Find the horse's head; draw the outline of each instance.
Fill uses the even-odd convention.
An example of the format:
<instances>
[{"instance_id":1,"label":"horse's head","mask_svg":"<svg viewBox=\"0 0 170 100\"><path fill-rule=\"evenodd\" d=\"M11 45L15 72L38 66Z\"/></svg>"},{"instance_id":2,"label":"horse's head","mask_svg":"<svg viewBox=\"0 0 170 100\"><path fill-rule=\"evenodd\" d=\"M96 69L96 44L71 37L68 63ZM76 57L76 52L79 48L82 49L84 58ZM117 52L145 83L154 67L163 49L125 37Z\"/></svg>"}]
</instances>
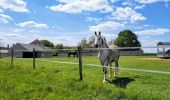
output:
<instances>
[{"instance_id":1,"label":"horse's head","mask_svg":"<svg viewBox=\"0 0 170 100\"><path fill-rule=\"evenodd\" d=\"M98 35L96 31L95 34L95 38L94 47L97 48L101 46L101 44L102 46L105 39L102 38L100 30Z\"/></svg>"}]
</instances>

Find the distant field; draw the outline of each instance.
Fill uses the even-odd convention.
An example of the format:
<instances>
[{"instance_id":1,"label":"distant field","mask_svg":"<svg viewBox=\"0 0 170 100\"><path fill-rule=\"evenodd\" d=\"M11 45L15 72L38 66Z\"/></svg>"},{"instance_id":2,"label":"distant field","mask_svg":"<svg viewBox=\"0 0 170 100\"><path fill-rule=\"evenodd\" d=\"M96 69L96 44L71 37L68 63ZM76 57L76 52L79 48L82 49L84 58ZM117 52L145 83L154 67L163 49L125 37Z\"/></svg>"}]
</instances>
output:
<instances>
[{"instance_id":1,"label":"distant field","mask_svg":"<svg viewBox=\"0 0 170 100\"><path fill-rule=\"evenodd\" d=\"M50 60L54 60L68 62L78 62L78 59L74 58L40 58L36 60L36 68L37 69L33 70L32 65L32 59L14 59L14 65L12 68L9 64L11 59L7 58L0 58L0 99L12 100L25 99L37 99L44 100L42 99L50 100L52 99L76 100L127 100L125 99L132 100L170 100L170 75L149 73L121 70L121 75L117 78L108 78L109 82L107 83L102 83L103 77L102 68L83 66L83 81L79 81L78 66L76 65L62 64L47 62L38 61L44 59ZM166 59L160 59L153 56L131 56L133 57L126 56L120 57L120 67L150 70L166 71L170 71L170 60ZM97 57L83 57L83 64L100 64Z\"/></svg>"}]
</instances>

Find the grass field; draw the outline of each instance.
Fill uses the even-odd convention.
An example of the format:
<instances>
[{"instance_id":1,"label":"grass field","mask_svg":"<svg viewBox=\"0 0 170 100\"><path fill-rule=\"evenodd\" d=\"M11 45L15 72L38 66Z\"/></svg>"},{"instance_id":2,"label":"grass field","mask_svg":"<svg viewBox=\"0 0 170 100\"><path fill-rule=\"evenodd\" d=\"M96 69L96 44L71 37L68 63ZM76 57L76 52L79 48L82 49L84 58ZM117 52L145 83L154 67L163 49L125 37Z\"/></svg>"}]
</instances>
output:
<instances>
[{"instance_id":1,"label":"grass field","mask_svg":"<svg viewBox=\"0 0 170 100\"><path fill-rule=\"evenodd\" d=\"M14 59L14 65L12 68L9 64L11 59L7 58L0 58L0 99L13 100L33 99L37 99L44 100L42 99L51 100L93 100L138 100L170 100L170 75L149 73L129 71L121 70L121 75L117 78L108 78L108 83L102 83L103 77L102 68L91 67L87 66L83 66L83 81L79 81L78 65L61 64L55 63L45 62L39 61L42 59L62 61L72 62L76 62L79 60L75 58L42 58L36 60L36 68L37 69L33 70L32 65L32 59ZM120 67L151 70L166 71L170 71L170 60L166 59L161 59L151 56L143 56L139 57L120 57ZM83 57L83 64L99 64L99 60L95 57Z\"/></svg>"}]
</instances>

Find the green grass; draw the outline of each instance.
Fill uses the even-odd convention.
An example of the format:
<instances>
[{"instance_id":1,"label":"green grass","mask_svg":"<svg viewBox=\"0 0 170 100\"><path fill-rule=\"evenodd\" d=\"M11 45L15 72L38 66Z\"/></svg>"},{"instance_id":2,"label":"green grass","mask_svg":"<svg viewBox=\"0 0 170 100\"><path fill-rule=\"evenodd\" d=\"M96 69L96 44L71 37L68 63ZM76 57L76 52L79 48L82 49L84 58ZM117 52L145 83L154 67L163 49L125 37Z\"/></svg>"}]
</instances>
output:
<instances>
[{"instance_id":1,"label":"green grass","mask_svg":"<svg viewBox=\"0 0 170 100\"><path fill-rule=\"evenodd\" d=\"M37 69L33 70L32 65L32 59L14 59L14 65L12 68L10 65L10 58L0 58L0 99L12 100L25 99L37 99L44 100L42 99L50 100L54 100L52 99L58 100L62 99L67 100L107 100L145 100L166 100L170 99L170 75L159 74L139 72L121 70L121 75L117 78L106 78L110 81L107 83L102 83L103 77L102 68L91 67L87 66L83 66L83 81L79 81L78 66L76 65L62 64L46 62L39 61L39 59L36 60L36 68ZM151 70L166 71L170 71L170 60L166 59L161 59L151 56L143 56L139 57L135 56L131 57L127 56L126 57L122 56L124 57L120 57L120 66L125 68L146 69ZM97 57L83 57L83 64L100 64ZM40 58L42 59L62 61L73 62L78 62L78 59L74 58Z\"/></svg>"}]
</instances>

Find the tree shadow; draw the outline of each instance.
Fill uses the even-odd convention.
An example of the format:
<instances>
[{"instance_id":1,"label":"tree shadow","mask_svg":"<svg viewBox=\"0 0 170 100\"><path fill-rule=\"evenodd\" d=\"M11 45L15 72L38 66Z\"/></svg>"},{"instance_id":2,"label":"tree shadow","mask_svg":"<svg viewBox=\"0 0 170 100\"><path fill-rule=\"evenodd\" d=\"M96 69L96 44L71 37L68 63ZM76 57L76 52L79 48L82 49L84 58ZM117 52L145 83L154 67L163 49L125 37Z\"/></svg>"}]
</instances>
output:
<instances>
[{"instance_id":1,"label":"tree shadow","mask_svg":"<svg viewBox=\"0 0 170 100\"><path fill-rule=\"evenodd\" d=\"M110 81L110 80L107 81L111 84L117 85L115 86L122 88L126 88L127 85L133 81L134 81L136 80L126 77L120 77L122 78L117 77L117 78Z\"/></svg>"}]
</instances>

